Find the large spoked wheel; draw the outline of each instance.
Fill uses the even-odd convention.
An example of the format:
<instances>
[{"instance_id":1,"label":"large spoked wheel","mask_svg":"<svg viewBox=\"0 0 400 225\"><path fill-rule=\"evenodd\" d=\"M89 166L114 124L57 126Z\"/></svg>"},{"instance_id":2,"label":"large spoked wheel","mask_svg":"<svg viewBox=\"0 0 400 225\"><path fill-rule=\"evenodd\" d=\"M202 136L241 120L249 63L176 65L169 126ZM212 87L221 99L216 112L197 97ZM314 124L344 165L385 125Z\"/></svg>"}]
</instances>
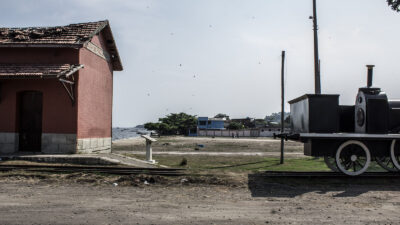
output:
<instances>
[{"instance_id":1,"label":"large spoked wheel","mask_svg":"<svg viewBox=\"0 0 400 225\"><path fill-rule=\"evenodd\" d=\"M396 140L393 140L391 146L390 153L390 157L393 164L399 171L400 169L400 162L399 164L400 158L400 149L398 148L396 148Z\"/></svg>"},{"instance_id":2,"label":"large spoked wheel","mask_svg":"<svg viewBox=\"0 0 400 225\"><path fill-rule=\"evenodd\" d=\"M371 159L370 152L366 145L359 141L351 140L347 141L340 145L336 153L336 162L338 169L346 175L355 176L359 175L363 173L368 169Z\"/></svg>"},{"instance_id":3,"label":"large spoked wheel","mask_svg":"<svg viewBox=\"0 0 400 225\"><path fill-rule=\"evenodd\" d=\"M392 157L388 157L382 156L384 157L376 157L375 160L377 163L379 165L384 169L390 172L397 172L398 170L394 164L392 159L390 158Z\"/></svg>"},{"instance_id":4,"label":"large spoked wheel","mask_svg":"<svg viewBox=\"0 0 400 225\"><path fill-rule=\"evenodd\" d=\"M328 168L335 172L338 172L339 171L336 164L335 159L334 157L328 156L324 156L324 161Z\"/></svg>"}]
</instances>

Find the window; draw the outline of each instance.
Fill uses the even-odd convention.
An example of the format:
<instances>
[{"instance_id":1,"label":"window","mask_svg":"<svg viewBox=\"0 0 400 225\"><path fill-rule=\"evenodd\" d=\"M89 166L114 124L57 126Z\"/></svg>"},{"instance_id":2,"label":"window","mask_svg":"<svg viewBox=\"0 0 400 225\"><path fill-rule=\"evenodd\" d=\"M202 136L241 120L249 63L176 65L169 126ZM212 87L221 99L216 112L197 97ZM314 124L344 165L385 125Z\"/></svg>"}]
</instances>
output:
<instances>
[{"instance_id":1,"label":"window","mask_svg":"<svg viewBox=\"0 0 400 225\"><path fill-rule=\"evenodd\" d=\"M206 121L199 121L199 125L202 126L206 125Z\"/></svg>"}]
</instances>

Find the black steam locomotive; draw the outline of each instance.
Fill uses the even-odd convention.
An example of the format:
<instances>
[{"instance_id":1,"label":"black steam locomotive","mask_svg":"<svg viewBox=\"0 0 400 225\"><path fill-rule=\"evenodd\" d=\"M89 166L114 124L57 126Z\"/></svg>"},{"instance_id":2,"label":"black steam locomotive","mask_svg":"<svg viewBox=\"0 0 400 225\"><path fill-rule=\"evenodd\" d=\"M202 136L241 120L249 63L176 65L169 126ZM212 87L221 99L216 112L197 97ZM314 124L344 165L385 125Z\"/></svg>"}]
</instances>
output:
<instances>
[{"instance_id":1,"label":"black steam locomotive","mask_svg":"<svg viewBox=\"0 0 400 225\"><path fill-rule=\"evenodd\" d=\"M389 100L386 94L376 87L372 87L373 66L368 66L368 82L367 86L359 89L355 104L350 106L344 105L339 105L339 95L313 94L307 94L290 101L292 132L289 134L281 134L287 139L304 142L304 154L309 156L320 157L324 157L325 161L329 168L335 171L340 171L350 176L360 175L368 169L370 162L374 160L382 167L388 171L400 171L400 100Z\"/></svg>"}]
</instances>

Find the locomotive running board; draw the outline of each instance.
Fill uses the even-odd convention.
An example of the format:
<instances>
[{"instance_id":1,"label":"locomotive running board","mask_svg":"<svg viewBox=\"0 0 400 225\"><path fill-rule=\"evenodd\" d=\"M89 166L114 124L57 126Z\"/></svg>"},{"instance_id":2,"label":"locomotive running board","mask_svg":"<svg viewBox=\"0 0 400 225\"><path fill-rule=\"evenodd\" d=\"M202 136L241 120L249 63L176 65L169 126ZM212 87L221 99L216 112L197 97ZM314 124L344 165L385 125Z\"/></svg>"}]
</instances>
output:
<instances>
[{"instance_id":1,"label":"locomotive running board","mask_svg":"<svg viewBox=\"0 0 400 225\"><path fill-rule=\"evenodd\" d=\"M300 133L299 136L300 139L366 139L383 140L387 140L400 139L400 134L372 134L352 133Z\"/></svg>"}]
</instances>

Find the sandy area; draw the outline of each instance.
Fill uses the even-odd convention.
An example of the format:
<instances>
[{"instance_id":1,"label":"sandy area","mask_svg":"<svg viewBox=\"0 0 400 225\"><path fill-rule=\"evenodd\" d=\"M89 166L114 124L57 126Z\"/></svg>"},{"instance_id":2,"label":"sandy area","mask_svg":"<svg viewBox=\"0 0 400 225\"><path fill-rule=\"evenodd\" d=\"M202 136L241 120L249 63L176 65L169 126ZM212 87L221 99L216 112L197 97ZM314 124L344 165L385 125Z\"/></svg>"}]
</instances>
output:
<instances>
[{"instance_id":1,"label":"sandy area","mask_svg":"<svg viewBox=\"0 0 400 225\"><path fill-rule=\"evenodd\" d=\"M172 151L187 152L280 152L280 140L269 138L221 138L199 137L168 136L167 136L164 136L160 138L156 138L157 142L153 143L153 152L168 152ZM122 151L145 151L145 140L142 138L133 138L131 139L125 139L113 141L113 151L117 152ZM301 143L291 141L287 141L285 144L285 151L290 152L303 153L303 144Z\"/></svg>"},{"instance_id":2,"label":"sandy area","mask_svg":"<svg viewBox=\"0 0 400 225\"><path fill-rule=\"evenodd\" d=\"M398 213L400 209L399 184L351 185L320 185L300 184L294 185L271 182L265 182L259 179L246 185L233 186L229 185L185 184L145 184L137 186L125 185L114 185L106 181L93 185L86 181L66 183L48 182L35 178L24 178L13 177L0 179L0 224L7 224L353 224L400 224L400 217Z\"/></svg>"}]
</instances>

